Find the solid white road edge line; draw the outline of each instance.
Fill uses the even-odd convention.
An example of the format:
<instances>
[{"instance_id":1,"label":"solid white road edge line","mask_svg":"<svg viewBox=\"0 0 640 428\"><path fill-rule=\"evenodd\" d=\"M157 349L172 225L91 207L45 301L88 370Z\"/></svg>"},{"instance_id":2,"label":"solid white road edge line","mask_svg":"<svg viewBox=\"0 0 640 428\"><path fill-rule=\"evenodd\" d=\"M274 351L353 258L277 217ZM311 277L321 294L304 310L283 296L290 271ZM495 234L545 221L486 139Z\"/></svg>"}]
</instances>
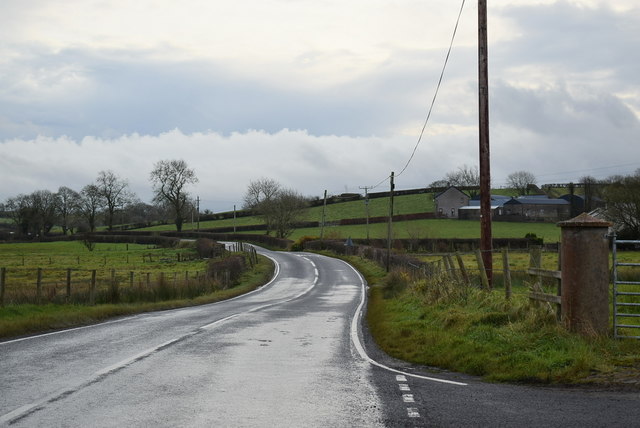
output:
<instances>
[{"instance_id":1,"label":"solid white road edge line","mask_svg":"<svg viewBox=\"0 0 640 428\"><path fill-rule=\"evenodd\" d=\"M24 417L44 406L48 403L53 402L62 397L78 391L96 382L112 373L120 370L155 353L176 343L193 336L199 331L213 328L222 323L243 314L237 313L200 327L194 331L185 334L181 336L167 341L161 344L143 351L112 365L95 372L91 378L73 388L64 388L54 392L38 400L20 407L10 412L0 416L0 424L11 423ZM284 301L265 305L250 310L245 313L255 312L262 309L291 301L303 296L316 286L318 281L318 275L316 275L313 284L308 288L297 295L290 298ZM278 262L274 259L268 256L273 261L276 268L273 278L266 284L259 289L263 288L274 282L280 270ZM316 266L314 262L305 258L309 261L317 272ZM246 294L244 296L260 290L258 289Z\"/></svg>"},{"instance_id":2,"label":"solid white road edge line","mask_svg":"<svg viewBox=\"0 0 640 428\"><path fill-rule=\"evenodd\" d=\"M351 339L356 349L361 357L368 362L373 365L392 372L411 377L436 382L460 386L466 386L469 384L449 380L430 377L414 374L391 368L372 359L366 352L358 334L358 325L362 316L362 312L366 299L366 290L365 281L361 274L352 266L349 263L343 262L348 266L356 273L361 282L361 291L362 295L360 303L354 314L351 325Z\"/></svg>"}]
</instances>

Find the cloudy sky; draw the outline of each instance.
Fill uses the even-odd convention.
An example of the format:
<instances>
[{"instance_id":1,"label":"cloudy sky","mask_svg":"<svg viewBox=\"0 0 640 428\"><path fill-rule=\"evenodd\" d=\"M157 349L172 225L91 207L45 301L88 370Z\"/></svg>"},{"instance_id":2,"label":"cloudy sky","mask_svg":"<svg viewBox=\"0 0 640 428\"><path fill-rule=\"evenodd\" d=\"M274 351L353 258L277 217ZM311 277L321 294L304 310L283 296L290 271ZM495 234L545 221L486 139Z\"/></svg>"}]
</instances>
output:
<instances>
[{"instance_id":1,"label":"cloudy sky","mask_svg":"<svg viewBox=\"0 0 640 428\"><path fill-rule=\"evenodd\" d=\"M0 202L16 194L67 186L77 190L94 181L100 170L111 170L128 181L132 190L145 201L152 199L148 175L157 160L184 159L201 180L191 191L202 199L201 207L224 212L240 202L249 181L267 176L308 196L351 192L380 183L392 172L402 170L414 149L432 99L462 1L449 0L1 0L0 11ZM640 6L637 0L489 0L491 163L493 185L504 185L508 174L522 169L536 174L539 184L574 181L587 174L599 178L632 172L640 167ZM397 189L423 187L463 165L477 165L477 2L470 0L465 4L450 60L429 124L408 168L396 180ZM375 190L387 190L387 181Z\"/></svg>"}]
</instances>

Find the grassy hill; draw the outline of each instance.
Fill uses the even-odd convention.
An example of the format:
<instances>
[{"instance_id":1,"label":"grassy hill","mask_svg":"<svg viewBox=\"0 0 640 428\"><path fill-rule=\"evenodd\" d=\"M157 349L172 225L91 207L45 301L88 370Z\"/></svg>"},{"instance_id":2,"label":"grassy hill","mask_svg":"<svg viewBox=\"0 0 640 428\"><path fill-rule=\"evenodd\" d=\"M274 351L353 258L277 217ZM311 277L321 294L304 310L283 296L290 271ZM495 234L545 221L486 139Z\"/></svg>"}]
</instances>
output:
<instances>
[{"instance_id":1,"label":"grassy hill","mask_svg":"<svg viewBox=\"0 0 640 428\"><path fill-rule=\"evenodd\" d=\"M479 238L480 234L479 221L440 219L397 222L393 225L394 237L400 239L445 238ZM497 238L522 238L529 232L543 238L545 242L557 242L560 238L560 229L553 223L529 223L493 222L493 236ZM431 212L435 210L434 193L395 196L394 201L394 215ZM325 211L326 222L330 223L345 219L366 217L366 206L363 200L327 204ZM351 225L349 226L327 226L324 230L324 236L329 238L344 239L350 237L354 239L363 239L367 237L367 225ZM369 208L369 217L388 216L389 198L370 199ZM387 223L369 224L369 238L383 238L387 236ZM234 226L234 219L206 221L200 222L200 229L205 229ZM296 229L289 238L295 240L303 236L320 236L320 227ZM321 221L323 206L308 208L302 219L304 221ZM235 226L256 225L264 223L260 217L239 217L235 221ZM149 227L143 230L176 230L173 224ZM192 230L196 228L196 224L184 223L183 230ZM493 193L511 195L510 190L494 191Z\"/></svg>"}]
</instances>

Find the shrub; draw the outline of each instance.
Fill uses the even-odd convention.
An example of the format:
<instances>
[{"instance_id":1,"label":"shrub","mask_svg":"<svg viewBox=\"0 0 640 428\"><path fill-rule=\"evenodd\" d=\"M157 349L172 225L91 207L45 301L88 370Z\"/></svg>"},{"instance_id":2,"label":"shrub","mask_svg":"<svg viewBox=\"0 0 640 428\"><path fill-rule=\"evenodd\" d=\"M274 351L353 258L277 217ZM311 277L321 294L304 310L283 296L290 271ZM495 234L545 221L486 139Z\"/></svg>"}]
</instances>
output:
<instances>
[{"instance_id":1,"label":"shrub","mask_svg":"<svg viewBox=\"0 0 640 428\"><path fill-rule=\"evenodd\" d=\"M534 233L527 233L524 238L528 240L530 244L537 245L543 245L543 238L538 238L536 234Z\"/></svg>"},{"instance_id":2,"label":"shrub","mask_svg":"<svg viewBox=\"0 0 640 428\"><path fill-rule=\"evenodd\" d=\"M246 260L244 255L236 254L217 261L209 261L208 271L211 278L216 278L220 281L225 281L228 274L229 283L225 286L232 286L237 284L242 274L246 269Z\"/></svg>"},{"instance_id":3,"label":"shrub","mask_svg":"<svg viewBox=\"0 0 640 428\"><path fill-rule=\"evenodd\" d=\"M223 245L218 243L212 239L204 238L198 238L195 245L198 256L202 258L212 258L217 255L222 254Z\"/></svg>"},{"instance_id":4,"label":"shrub","mask_svg":"<svg viewBox=\"0 0 640 428\"><path fill-rule=\"evenodd\" d=\"M305 244L306 242L313 241L318 239L317 237L309 236L302 236L292 244L291 249L291 251L303 251L305 248Z\"/></svg>"},{"instance_id":5,"label":"shrub","mask_svg":"<svg viewBox=\"0 0 640 428\"><path fill-rule=\"evenodd\" d=\"M410 275L406 271L398 269L393 269L385 279L383 289L383 294L384 298L391 298L396 297L405 290L411 282Z\"/></svg>"}]
</instances>

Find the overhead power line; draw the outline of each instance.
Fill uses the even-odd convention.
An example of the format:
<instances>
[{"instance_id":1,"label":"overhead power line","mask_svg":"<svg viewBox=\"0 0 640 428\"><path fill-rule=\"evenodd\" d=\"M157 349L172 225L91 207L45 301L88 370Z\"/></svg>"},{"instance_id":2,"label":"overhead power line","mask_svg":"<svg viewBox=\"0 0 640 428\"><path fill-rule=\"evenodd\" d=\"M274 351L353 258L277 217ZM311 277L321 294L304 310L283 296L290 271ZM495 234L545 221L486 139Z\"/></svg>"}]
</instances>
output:
<instances>
[{"instance_id":1,"label":"overhead power line","mask_svg":"<svg viewBox=\"0 0 640 428\"><path fill-rule=\"evenodd\" d=\"M465 0L462 0L461 6L458 14L449 46L441 72L432 101L422 128L417 141L411 154L407 162L400 172L395 176L397 177L401 175L408 167L413 159L418 148L421 142L426 128L432 113L439 91L452 49L462 13L465 5Z\"/></svg>"},{"instance_id":2,"label":"overhead power line","mask_svg":"<svg viewBox=\"0 0 640 428\"><path fill-rule=\"evenodd\" d=\"M425 131L433 110L443 79L444 75L452 49L455 38L466 0L462 0L461 6L458 14L451 39L439 78L434 95L422 128L419 135L418 139L408 160L400 172L395 177L400 176L408 167L413 159L418 148L423 138ZM388 175L379 182L372 186L368 186L369 189L375 189L387 181L392 176Z\"/></svg>"}]
</instances>

